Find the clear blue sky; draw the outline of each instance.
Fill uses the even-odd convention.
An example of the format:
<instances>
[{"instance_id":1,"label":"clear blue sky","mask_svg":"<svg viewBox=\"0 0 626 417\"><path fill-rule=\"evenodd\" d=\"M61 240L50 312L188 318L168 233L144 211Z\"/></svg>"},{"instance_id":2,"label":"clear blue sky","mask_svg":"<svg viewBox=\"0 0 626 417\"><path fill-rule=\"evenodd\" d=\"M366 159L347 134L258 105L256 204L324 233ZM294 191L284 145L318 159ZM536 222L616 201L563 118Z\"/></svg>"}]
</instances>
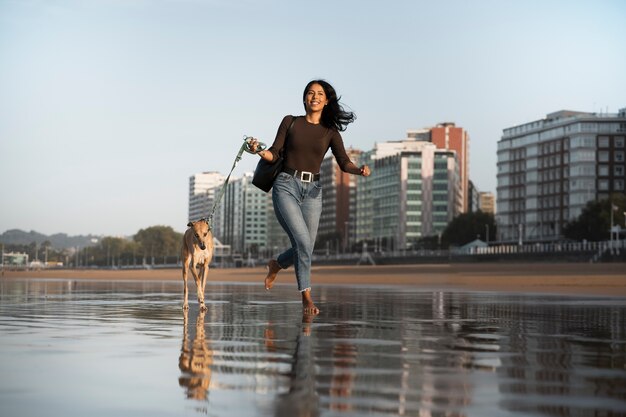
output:
<instances>
[{"instance_id":1,"label":"clear blue sky","mask_svg":"<svg viewBox=\"0 0 626 417\"><path fill-rule=\"evenodd\" d=\"M496 145L504 128L534 120L561 109L615 112L626 103L626 1L373 1L145 0L0 0L0 232L15 228L46 233L129 235L151 225L168 225L183 232L187 219L189 175L205 171L228 172L245 133L271 142L284 114L302 114L301 93L308 80L320 77L331 81L358 119L343 135L346 145L368 150L377 142L404 139L407 130L451 121L465 128L471 136L470 177L481 191L496 191ZM256 159L247 153L234 175L253 169Z\"/></svg>"}]
</instances>

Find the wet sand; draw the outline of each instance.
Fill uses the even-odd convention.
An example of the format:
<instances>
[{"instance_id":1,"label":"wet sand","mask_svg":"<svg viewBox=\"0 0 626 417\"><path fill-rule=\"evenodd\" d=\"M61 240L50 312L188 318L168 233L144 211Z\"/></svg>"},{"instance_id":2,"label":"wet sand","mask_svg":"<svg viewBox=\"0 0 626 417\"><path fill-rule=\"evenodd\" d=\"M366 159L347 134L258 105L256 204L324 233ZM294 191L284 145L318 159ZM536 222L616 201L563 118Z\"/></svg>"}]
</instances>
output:
<instances>
[{"instance_id":1,"label":"wet sand","mask_svg":"<svg viewBox=\"0 0 626 417\"><path fill-rule=\"evenodd\" d=\"M189 312L181 309L181 281L113 281L99 274L102 279L0 279L0 416L36 417L41 415L70 417L149 416L279 417L288 416L435 416L468 417L626 416L626 305L623 298L582 295L529 294L477 291L430 291L422 286L316 285L321 315L304 317L293 285L278 285L268 292L255 283L208 283L205 311L200 311L196 300L191 300ZM362 269L364 281L399 282L403 268ZM232 271L233 278L259 274L257 269ZM562 273L557 270L543 275L546 280ZM502 270L493 277L507 279ZM486 275L483 268L474 271Z\"/></svg>"},{"instance_id":2,"label":"wet sand","mask_svg":"<svg viewBox=\"0 0 626 417\"><path fill-rule=\"evenodd\" d=\"M621 263L601 264L579 263L547 264L474 263L468 264L369 266L323 266L313 267L312 284L333 284L363 286L396 285L410 286L431 290L442 290L528 292L561 294L598 295L626 297L626 264ZM181 273L179 269L153 269L149 270L121 269L84 270L52 269L53 270L4 271L3 279L15 278L91 280L176 281L181 280ZM209 271L209 282L245 283L258 282L261 286L266 273L264 266L253 268L223 269L214 268ZM295 277L292 268L279 274L276 284L286 284L295 285Z\"/></svg>"}]
</instances>

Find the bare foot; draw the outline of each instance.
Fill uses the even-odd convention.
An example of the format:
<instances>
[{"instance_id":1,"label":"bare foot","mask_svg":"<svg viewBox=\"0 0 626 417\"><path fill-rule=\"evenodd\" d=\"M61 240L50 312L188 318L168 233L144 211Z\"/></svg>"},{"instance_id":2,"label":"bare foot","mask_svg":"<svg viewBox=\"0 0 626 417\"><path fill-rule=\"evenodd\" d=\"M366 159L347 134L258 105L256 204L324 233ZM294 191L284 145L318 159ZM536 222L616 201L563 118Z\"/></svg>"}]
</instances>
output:
<instances>
[{"instance_id":1,"label":"bare foot","mask_svg":"<svg viewBox=\"0 0 626 417\"><path fill-rule=\"evenodd\" d=\"M267 267L268 271L268 273L265 279L265 288L266 290L270 290L273 286L274 281L276 278L278 272L282 269L278 263L277 261L272 259L268 263Z\"/></svg>"},{"instance_id":2,"label":"bare foot","mask_svg":"<svg viewBox=\"0 0 626 417\"><path fill-rule=\"evenodd\" d=\"M319 314L320 310L316 307L312 299L310 294L310 290L306 290L302 292L302 296L303 312L306 315L315 315Z\"/></svg>"},{"instance_id":3,"label":"bare foot","mask_svg":"<svg viewBox=\"0 0 626 417\"><path fill-rule=\"evenodd\" d=\"M317 315L313 314L308 314L303 312L302 323L302 331L303 335L308 336L312 335L311 334L311 325L315 316Z\"/></svg>"}]
</instances>

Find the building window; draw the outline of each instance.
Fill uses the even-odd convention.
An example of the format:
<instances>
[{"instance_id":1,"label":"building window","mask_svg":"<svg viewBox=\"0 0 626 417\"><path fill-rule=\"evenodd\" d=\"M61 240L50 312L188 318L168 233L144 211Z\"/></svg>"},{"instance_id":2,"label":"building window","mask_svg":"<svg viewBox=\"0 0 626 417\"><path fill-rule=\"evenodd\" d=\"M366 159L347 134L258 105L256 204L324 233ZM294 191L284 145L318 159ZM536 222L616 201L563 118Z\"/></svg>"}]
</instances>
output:
<instances>
[{"instance_id":1,"label":"building window","mask_svg":"<svg viewBox=\"0 0 626 417\"><path fill-rule=\"evenodd\" d=\"M620 165L616 165L615 167L614 165L614 176L623 176L624 174L624 166Z\"/></svg>"},{"instance_id":2,"label":"building window","mask_svg":"<svg viewBox=\"0 0 626 417\"><path fill-rule=\"evenodd\" d=\"M624 151L615 151L614 156L614 161L617 162L624 162Z\"/></svg>"},{"instance_id":3,"label":"building window","mask_svg":"<svg viewBox=\"0 0 626 417\"><path fill-rule=\"evenodd\" d=\"M607 151L599 151L598 154L598 160L601 162L608 162L609 160L609 152Z\"/></svg>"},{"instance_id":4,"label":"building window","mask_svg":"<svg viewBox=\"0 0 626 417\"><path fill-rule=\"evenodd\" d=\"M624 189L624 180L620 180L622 179L618 180L614 180L614 190L619 191L625 190Z\"/></svg>"},{"instance_id":5,"label":"building window","mask_svg":"<svg viewBox=\"0 0 626 417\"><path fill-rule=\"evenodd\" d=\"M598 189L604 191L608 190L609 188L609 181L607 180L599 180L598 183Z\"/></svg>"},{"instance_id":6,"label":"building window","mask_svg":"<svg viewBox=\"0 0 626 417\"><path fill-rule=\"evenodd\" d=\"M609 138L606 136L600 136L598 139L598 146L601 148L608 148L609 146Z\"/></svg>"},{"instance_id":7,"label":"building window","mask_svg":"<svg viewBox=\"0 0 626 417\"><path fill-rule=\"evenodd\" d=\"M598 168L598 175L601 176L608 176L609 174L609 166L607 165L599 165Z\"/></svg>"},{"instance_id":8,"label":"building window","mask_svg":"<svg viewBox=\"0 0 626 417\"><path fill-rule=\"evenodd\" d=\"M615 137L614 142L614 146L617 148L624 148L625 141L624 137Z\"/></svg>"}]
</instances>

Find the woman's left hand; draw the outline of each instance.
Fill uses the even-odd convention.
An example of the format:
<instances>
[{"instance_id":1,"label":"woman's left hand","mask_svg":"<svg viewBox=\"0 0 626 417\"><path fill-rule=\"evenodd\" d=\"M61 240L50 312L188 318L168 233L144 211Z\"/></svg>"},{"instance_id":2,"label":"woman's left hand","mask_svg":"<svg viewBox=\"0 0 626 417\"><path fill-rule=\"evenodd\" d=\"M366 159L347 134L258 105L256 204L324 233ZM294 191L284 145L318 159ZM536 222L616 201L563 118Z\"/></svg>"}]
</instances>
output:
<instances>
[{"instance_id":1,"label":"woman's left hand","mask_svg":"<svg viewBox=\"0 0 626 417\"><path fill-rule=\"evenodd\" d=\"M361 166L361 175L365 177L367 177L371 175L371 171L368 165L365 165Z\"/></svg>"}]
</instances>

